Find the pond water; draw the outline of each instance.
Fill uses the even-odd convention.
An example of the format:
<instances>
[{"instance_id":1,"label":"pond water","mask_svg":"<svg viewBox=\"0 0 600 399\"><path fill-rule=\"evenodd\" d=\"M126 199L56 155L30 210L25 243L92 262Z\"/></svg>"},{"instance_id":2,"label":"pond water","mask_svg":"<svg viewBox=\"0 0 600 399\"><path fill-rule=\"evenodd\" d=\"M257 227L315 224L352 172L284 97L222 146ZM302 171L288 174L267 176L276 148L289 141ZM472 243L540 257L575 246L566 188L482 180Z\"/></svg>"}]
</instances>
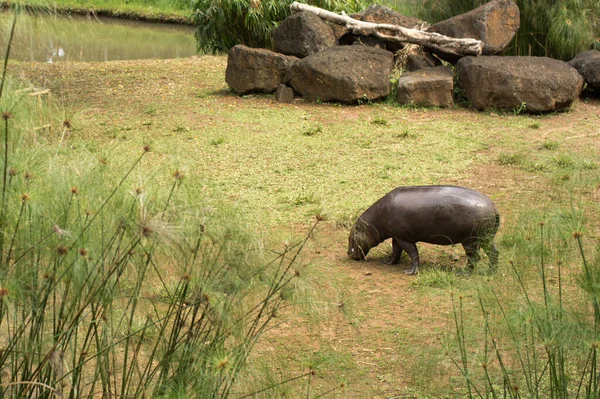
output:
<instances>
[{"instance_id":1,"label":"pond water","mask_svg":"<svg viewBox=\"0 0 600 399\"><path fill-rule=\"evenodd\" d=\"M113 18L51 15L37 15L19 14L15 34L11 49L10 58L16 60L54 63L68 61L99 61L189 57L196 54L196 43L194 37L194 28L189 26L133 21ZM13 14L0 11L0 59L4 58L7 40L12 22Z\"/></svg>"}]
</instances>

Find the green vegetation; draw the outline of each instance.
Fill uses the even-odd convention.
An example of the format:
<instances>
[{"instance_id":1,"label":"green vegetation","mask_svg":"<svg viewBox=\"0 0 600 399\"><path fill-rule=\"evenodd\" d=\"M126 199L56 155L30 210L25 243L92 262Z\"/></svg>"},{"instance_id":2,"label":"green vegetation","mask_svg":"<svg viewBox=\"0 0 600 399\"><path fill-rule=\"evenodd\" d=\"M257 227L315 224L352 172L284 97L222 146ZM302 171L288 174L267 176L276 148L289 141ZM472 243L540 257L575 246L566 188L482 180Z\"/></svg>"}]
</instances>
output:
<instances>
[{"instance_id":1,"label":"green vegetation","mask_svg":"<svg viewBox=\"0 0 600 399\"><path fill-rule=\"evenodd\" d=\"M190 16L192 12L191 3L186 0L95 0L91 1L85 0L27 0L9 4L21 4L38 11L51 10L57 10L65 12L87 14L91 12L99 15L103 15L136 19L141 18L147 20L182 23L190 23ZM9 2L2 2L8 5Z\"/></svg>"},{"instance_id":2,"label":"green vegetation","mask_svg":"<svg viewBox=\"0 0 600 399\"><path fill-rule=\"evenodd\" d=\"M2 396L25 398L78 397L175 397L198 398L229 396L257 341L272 325L280 309L293 305L303 268L298 258L316 223L305 238L288 244L282 251L265 252L260 238L231 205L206 201L186 183L183 170L157 165L149 143L121 154L108 146L99 149L73 138L84 132L73 126L74 120L59 118L70 110L56 108L56 103L44 95L37 100L13 78L3 74L0 87L2 193L0 208L0 360ZM148 106L142 114L157 116L156 108ZM296 378L311 376L306 370Z\"/></svg>"},{"instance_id":3,"label":"green vegetation","mask_svg":"<svg viewBox=\"0 0 600 399\"><path fill-rule=\"evenodd\" d=\"M600 3L592 0L567 0L563 1L549 0L515 0L520 10L520 28L511 46L506 52L507 55L523 55L546 56L566 60L570 60L577 54L598 45L598 36L600 36ZM464 13L487 2L483 0L425 0L418 12L419 17L432 23Z\"/></svg>"},{"instance_id":4,"label":"green vegetation","mask_svg":"<svg viewBox=\"0 0 600 399\"><path fill-rule=\"evenodd\" d=\"M490 281L478 292L476 301L482 318L479 328L472 326L466 327L465 319L473 320L465 314L465 300L462 295L453 294L453 301L457 348L449 356L465 378L467 397L471 398L489 395L496 397L565 398L572 397L597 398L600 393L597 374L599 365L598 348L600 317L599 299L600 267L598 253L586 257L583 234L579 229L585 227L580 215L574 209L571 214L563 213L561 220L550 218L550 230L542 222L534 239L536 244L515 245L510 264L510 273L515 288L507 292ZM563 265L572 257L579 260L580 270L571 270ZM538 277L525 277L532 269L537 271ZM574 283L575 287L565 288Z\"/></svg>"},{"instance_id":5,"label":"green vegetation","mask_svg":"<svg viewBox=\"0 0 600 399\"><path fill-rule=\"evenodd\" d=\"M255 0L223 0L217 2L213 0L195 0L193 4L194 13L193 20L197 26L196 35L199 50L211 54L224 53L237 44L243 44L251 47L266 48L272 48L271 31L291 13L290 6L293 0L269 0L265 1ZM343 11L347 13L359 11L365 8L371 2L363 0L344 1L340 0L313 0L306 3L322 8L338 12Z\"/></svg>"}]
</instances>

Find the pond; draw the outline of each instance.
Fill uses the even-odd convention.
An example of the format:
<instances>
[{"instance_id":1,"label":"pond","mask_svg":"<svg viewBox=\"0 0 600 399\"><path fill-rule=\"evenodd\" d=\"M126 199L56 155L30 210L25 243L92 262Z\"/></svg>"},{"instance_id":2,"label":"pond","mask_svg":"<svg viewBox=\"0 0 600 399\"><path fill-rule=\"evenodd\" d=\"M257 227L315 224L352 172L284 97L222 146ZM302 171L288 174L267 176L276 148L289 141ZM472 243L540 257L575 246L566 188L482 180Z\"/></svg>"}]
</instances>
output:
<instances>
[{"instance_id":1,"label":"pond","mask_svg":"<svg viewBox=\"0 0 600 399\"><path fill-rule=\"evenodd\" d=\"M180 25L144 22L94 16L32 15L23 13L18 16L14 39L11 48L10 58L14 60L54 63L68 61L87 61L96 62L101 61L188 57L197 53L193 27ZM13 14L0 11L0 59L4 58L7 40L12 22Z\"/></svg>"}]
</instances>

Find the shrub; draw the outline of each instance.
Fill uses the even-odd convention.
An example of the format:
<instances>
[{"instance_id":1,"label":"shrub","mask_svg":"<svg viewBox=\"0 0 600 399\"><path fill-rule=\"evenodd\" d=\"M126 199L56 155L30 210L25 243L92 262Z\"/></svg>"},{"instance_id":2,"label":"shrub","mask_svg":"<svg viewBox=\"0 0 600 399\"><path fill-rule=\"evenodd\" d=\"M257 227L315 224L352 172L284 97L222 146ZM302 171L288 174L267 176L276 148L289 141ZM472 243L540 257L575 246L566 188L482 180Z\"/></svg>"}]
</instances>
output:
<instances>
[{"instance_id":1,"label":"shrub","mask_svg":"<svg viewBox=\"0 0 600 399\"><path fill-rule=\"evenodd\" d=\"M510 55L524 55L545 56L566 60L570 60L577 54L590 48L600 33L600 25L598 21L600 14L600 3L589 0L515 0L519 7L521 22L519 31L505 54ZM425 0L419 12L421 18L432 23L467 12L487 2L483 0Z\"/></svg>"},{"instance_id":2,"label":"shrub","mask_svg":"<svg viewBox=\"0 0 600 399\"><path fill-rule=\"evenodd\" d=\"M282 21L291 14L290 6L293 0L194 0L193 6L194 12L192 18L197 27L195 34L199 50L206 53L219 53L228 52L231 47L240 44L258 48L272 48L270 32ZM369 4L369 0L352 0L347 2L342 0L313 0L306 3L335 12L344 11L348 13L359 11Z\"/></svg>"}]
</instances>

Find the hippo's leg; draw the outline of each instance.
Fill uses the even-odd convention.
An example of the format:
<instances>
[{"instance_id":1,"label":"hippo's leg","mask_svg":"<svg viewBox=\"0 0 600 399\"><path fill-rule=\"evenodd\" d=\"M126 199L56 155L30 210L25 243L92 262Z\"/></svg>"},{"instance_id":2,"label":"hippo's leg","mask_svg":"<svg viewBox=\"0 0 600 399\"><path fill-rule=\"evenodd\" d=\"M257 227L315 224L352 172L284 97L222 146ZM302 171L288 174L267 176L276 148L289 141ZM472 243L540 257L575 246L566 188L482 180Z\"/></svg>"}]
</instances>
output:
<instances>
[{"instance_id":1,"label":"hippo's leg","mask_svg":"<svg viewBox=\"0 0 600 399\"><path fill-rule=\"evenodd\" d=\"M401 240L396 240L396 241L401 249L407 252L411 259L411 269L406 271L405 270L405 274L412 275L417 274L420 264L418 251L416 245L413 243Z\"/></svg>"},{"instance_id":2,"label":"hippo's leg","mask_svg":"<svg viewBox=\"0 0 600 399\"><path fill-rule=\"evenodd\" d=\"M481 257L479 253L479 247L480 243L476 240L470 240L462 244L466 254L468 260L467 267L472 270L477 262L479 261Z\"/></svg>"},{"instance_id":3,"label":"hippo's leg","mask_svg":"<svg viewBox=\"0 0 600 399\"><path fill-rule=\"evenodd\" d=\"M392 242L392 253L390 257L385 263L391 265L399 263L403 250L398 241L394 238Z\"/></svg>"},{"instance_id":4,"label":"hippo's leg","mask_svg":"<svg viewBox=\"0 0 600 399\"><path fill-rule=\"evenodd\" d=\"M490 272L494 272L497 268L499 255L499 252L493 241L490 241L482 245L483 249L488 256L489 257L490 265Z\"/></svg>"}]
</instances>

